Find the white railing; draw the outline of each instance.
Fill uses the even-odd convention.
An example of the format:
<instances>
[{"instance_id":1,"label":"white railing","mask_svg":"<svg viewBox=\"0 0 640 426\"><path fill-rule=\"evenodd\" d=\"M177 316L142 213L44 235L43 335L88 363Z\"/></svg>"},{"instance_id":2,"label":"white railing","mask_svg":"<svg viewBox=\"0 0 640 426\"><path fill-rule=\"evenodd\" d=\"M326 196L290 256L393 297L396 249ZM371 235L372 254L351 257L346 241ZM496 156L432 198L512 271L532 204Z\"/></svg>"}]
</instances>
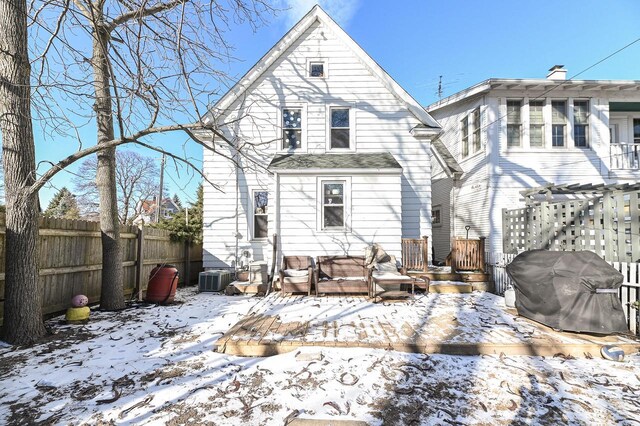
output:
<instances>
[{"instance_id":1,"label":"white railing","mask_svg":"<svg viewBox=\"0 0 640 426\"><path fill-rule=\"evenodd\" d=\"M610 170L640 170L640 160L639 156L640 152L640 144L630 143L610 143Z\"/></svg>"},{"instance_id":2,"label":"white railing","mask_svg":"<svg viewBox=\"0 0 640 426\"><path fill-rule=\"evenodd\" d=\"M637 306L640 300L640 263L614 262L608 262L617 270L623 274L624 280L618 294L622 304L630 331L634 334L640 335L640 311ZM486 252L486 271L490 274L491 278L494 283L494 292L499 295L504 295L504 292L512 282L506 272L506 267L516 256L516 254L505 254L497 252L490 253Z\"/></svg>"}]
</instances>

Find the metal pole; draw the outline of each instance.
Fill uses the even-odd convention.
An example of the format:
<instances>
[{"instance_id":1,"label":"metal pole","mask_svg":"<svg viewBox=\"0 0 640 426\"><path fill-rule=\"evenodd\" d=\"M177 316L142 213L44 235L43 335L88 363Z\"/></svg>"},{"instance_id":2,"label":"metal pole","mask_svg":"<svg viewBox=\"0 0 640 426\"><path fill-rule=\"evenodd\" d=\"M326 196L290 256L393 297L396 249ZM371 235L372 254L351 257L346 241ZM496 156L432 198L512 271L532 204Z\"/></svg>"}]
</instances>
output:
<instances>
[{"instance_id":1,"label":"metal pole","mask_svg":"<svg viewBox=\"0 0 640 426\"><path fill-rule=\"evenodd\" d=\"M165 161L165 154L163 154L161 162L160 173L160 180L158 198L157 197L155 216L155 222L158 223L160 219L160 213L162 205L163 193L163 180Z\"/></svg>"}]
</instances>

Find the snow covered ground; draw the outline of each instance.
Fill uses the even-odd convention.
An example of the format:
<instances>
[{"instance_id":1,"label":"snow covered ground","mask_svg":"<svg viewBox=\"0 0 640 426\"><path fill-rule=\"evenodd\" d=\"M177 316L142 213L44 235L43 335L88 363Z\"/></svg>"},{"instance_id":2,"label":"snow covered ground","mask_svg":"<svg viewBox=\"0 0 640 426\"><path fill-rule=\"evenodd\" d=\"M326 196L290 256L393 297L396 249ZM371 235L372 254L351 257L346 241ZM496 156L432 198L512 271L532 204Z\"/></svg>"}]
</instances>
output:
<instances>
[{"instance_id":1,"label":"snow covered ground","mask_svg":"<svg viewBox=\"0 0 640 426\"><path fill-rule=\"evenodd\" d=\"M212 352L213 343L230 327L262 302L260 298L196 294L193 289L179 290L178 304L168 307L143 306L118 313L93 312L88 325L62 325L59 318L48 322L55 334L31 349L0 346L0 424L154 424L281 425L295 417L330 419L356 419L375 424L640 424L640 355L629 355L621 364L598 359L524 357L420 355L365 348L325 348L309 347L269 358L242 358Z\"/></svg>"}]
</instances>

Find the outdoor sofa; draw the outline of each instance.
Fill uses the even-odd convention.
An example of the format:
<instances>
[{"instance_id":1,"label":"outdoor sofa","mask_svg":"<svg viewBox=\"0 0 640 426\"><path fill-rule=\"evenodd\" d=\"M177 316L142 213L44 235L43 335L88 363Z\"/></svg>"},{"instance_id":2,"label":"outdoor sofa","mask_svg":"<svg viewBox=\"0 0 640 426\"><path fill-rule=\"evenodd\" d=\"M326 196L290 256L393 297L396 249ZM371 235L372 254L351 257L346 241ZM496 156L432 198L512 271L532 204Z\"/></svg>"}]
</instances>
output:
<instances>
[{"instance_id":1,"label":"outdoor sofa","mask_svg":"<svg viewBox=\"0 0 640 426\"><path fill-rule=\"evenodd\" d=\"M369 272L365 264L365 256L319 256L316 261L315 278L315 283L316 295L320 294L335 293L354 293L370 295L370 285Z\"/></svg>"}]
</instances>

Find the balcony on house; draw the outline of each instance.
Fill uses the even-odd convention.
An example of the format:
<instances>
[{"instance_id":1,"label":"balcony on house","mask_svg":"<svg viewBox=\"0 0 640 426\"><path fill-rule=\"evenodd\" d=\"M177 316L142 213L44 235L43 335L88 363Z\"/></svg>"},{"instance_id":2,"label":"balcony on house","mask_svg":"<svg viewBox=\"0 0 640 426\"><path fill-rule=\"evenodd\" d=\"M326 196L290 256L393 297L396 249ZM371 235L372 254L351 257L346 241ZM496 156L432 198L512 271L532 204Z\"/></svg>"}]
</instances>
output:
<instances>
[{"instance_id":1,"label":"balcony on house","mask_svg":"<svg viewBox=\"0 0 640 426\"><path fill-rule=\"evenodd\" d=\"M609 154L610 162L610 169L617 171L640 171L640 160L639 156L640 146L640 102L634 101L618 102L609 102L610 119L609 120L610 142Z\"/></svg>"},{"instance_id":2,"label":"balcony on house","mask_svg":"<svg viewBox=\"0 0 640 426\"><path fill-rule=\"evenodd\" d=\"M611 143L609 156L610 160L610 166L611 170L621 170L636 171L640 170L640 143L635 143L621 142L619 143Z\"/></svg>"}]
</instances>

